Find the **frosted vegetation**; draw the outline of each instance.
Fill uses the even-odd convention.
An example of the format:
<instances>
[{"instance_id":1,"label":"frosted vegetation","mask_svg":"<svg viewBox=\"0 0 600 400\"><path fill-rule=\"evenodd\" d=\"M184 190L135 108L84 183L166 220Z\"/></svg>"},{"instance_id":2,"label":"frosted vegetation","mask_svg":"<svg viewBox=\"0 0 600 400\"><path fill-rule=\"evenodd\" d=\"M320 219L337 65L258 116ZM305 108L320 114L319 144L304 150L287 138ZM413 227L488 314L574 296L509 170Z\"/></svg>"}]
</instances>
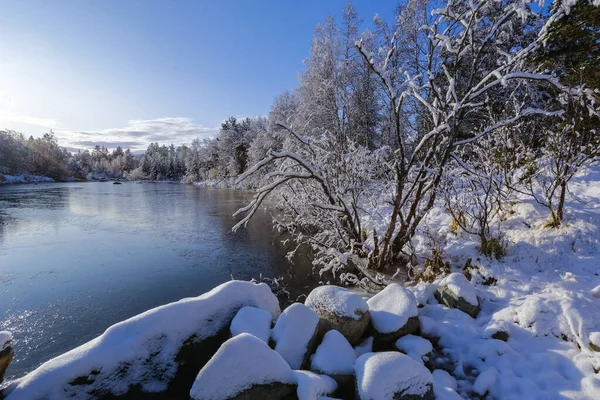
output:
<instances>
[{"instance_id":1,"label":"frosted vegetation","mask_svg":"<svg viewBox=\"0 0 600 400\"><path fill-rule=\"evenodd\" d=\"M15 149L36 158L35 145L51 147L64 162L63 177L102 173L132 179L172 179L256 189L254 199L237 213L241 217L234 229L242 228L267 200L274 211L274 226L313 251L315 267L326 281L359 286L371 297L366 303L347 290L324 285L308 296L305 304L293 304L280 315L268 337L270 309L260 324L251 307L240 313L229 330L234 336L222 350L226 358L212 362L216 372L200 372L193 397L210 398L198 382L230 383L221 376L236 367L250 376L283 374L282 383L297 381L302 398L327 394L336 385L329 379L296 370L310 366L319 373L347 373L351 363L360 399L388 399L399 393L424 398L456 399L461 395L472 398L595 398L600 391L600 314L599 302L600 222L600 71L600 0L557 1L546 7L524 0L474 2L411 0L398 6L393 26L375 17L374 28L361 33L361 21L349 5L340 24L331 18L317 28L299 87L276 98L268 117L225 121L218 137L176 148L152 144L140 158L103 149L71 155L59 149L51 135L29 141L14 133L1 133L0 172L15 175L25 172L55 177L41 167L15 165ZM132 322L114 326L98 339L44 365L20 382L12 397L34 390L33 379L46 385L66 380L62 360L85 360L91 356L105 357L104 345ZM355 343L336 331L319 336L320 317L314 309L354 322L368 311L369 320ZM265 354L290 368L255 370L252 362L237 363L231 355L245 351L255 360ZM187 336L187 326L167 325L166 341ZM375 348L387 333L401 334L385 352ZM166 383L155 378L140 381L154 391ZM119 355L135 362L137 354L122 350ZM407 337L402 330L409 322L416 324ZM176 307L190 307L201 300L190 300ZM400 286L401 279L411 279L412 285ZM238 305L260 307L240 300ZM148 313L141 321L155 318ZM195 317L200 323L205 311Z\"/></svg>"}]
</instances>

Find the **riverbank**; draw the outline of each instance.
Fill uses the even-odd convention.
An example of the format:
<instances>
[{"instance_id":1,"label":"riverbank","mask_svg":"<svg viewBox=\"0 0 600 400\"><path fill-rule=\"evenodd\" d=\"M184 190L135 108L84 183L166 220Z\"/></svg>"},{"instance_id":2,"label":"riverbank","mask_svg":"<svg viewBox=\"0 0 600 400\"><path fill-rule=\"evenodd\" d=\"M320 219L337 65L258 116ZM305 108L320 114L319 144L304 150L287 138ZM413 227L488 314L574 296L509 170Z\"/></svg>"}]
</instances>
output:
<instances>
[{"instance_id":1,"label":"riverbank","mask_svg":"<svg viewBox=\"0 0 600 400\"><path fill-rule=\"evenodd\" d=\"M20 184L35 183L33 184L55 182L55 180L46 176L31 175L27 174L16 175L0 174L0 184Z\"/></svg>"},{"instance_id":2,"label":"riverbank","mask_svg":"<svg viewBox=\"0 0 600 400\"><path fill-rule=\"evenodd\" d=\"M600 167L596 165L580 172L571 183L565 222L559 229L547 228L547 210L525 197L514 203L501 224L508 251L501 261L480 255L475 237L451 230L451 218L440 206L432 211L413 244L420 257L432 250L426 233L437 232L442 259L448 262L453 272L433 280L404 286L393 283L374 297L348 292L343 288L320 286L303 301L283 310L275 308L276 298L266 286L237 281L226 283L199 297L162 306L115 325L97 339L46 363L5 390L9 400L28 399L37 393L55 393L57 400L67 392L93 399L105 396L123 398L161 398L229 399L244 391L265 399L271 394L309 400L331 395L343 399L355 398L355 387L361 399L387 399L386 394L411 395L415 398L446 400L491 398L506 399L544 398L595 399L600 388L600 272Z\"/></svg>"}]
</instances>

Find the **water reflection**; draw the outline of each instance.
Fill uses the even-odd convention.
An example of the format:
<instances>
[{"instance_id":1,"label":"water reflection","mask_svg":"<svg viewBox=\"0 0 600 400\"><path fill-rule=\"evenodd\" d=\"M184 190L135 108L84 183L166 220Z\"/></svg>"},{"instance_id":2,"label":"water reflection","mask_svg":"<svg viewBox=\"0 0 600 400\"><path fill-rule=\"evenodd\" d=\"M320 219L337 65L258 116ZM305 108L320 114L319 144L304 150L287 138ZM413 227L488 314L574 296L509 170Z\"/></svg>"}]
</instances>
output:
<instances>
[{"instance_id":1,"label":"water reflection","mask_svg":"<svg viewBox=\"0 0 600 400\"><path fill-rule=\"evenodd\" d=\"M247 229L232 233L231 228L235 223L232 213L247 201L250 194L238 191L209 189L186 185L148 184L75 183L0 187L0 329L14 330L16 359L7 372L9 377L19 376L49 358L72 348L96 336L112 324L153 307L185 297L196 296L233 277L241 280L260 276L290 276L290 290L295 297L316 284L306 273L311 267L305 258L292 267L285 257L286 250L281 244L279 235L272 230L268 211L260 212Z\"/></svg>"}]
</instances>

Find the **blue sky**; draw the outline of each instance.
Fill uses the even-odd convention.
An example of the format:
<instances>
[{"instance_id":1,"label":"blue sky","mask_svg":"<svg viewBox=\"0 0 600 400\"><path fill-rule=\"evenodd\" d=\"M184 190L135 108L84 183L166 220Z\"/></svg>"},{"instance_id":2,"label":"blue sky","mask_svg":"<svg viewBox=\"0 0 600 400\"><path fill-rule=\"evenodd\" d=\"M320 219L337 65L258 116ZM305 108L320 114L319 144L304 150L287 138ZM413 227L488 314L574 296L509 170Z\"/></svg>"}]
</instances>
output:
<instances>
[{"instance_id":1,"label":"blue sky","mask_svg":"<svg viewBox=\"0 0 600 400\"><path fill-rule=\"evenodd\" d=\"M274 96L297 86L297 77L304 67L302 61L309 53L313 28L330 14L340 19L346 0L314 0L292 1L243 0L205 1L130 0L4 1L0 5L0 128L13 129L36 136L53 128L62 144L71 147L89 148L96 142L113 148L117 143L137 149L145 148L150 141L179 144L191 142L192 138L212 136L223 120L232 115L241 117L267 114ZM376 12L389 21L396 4L392 1L365 1L353 3L361 18L369 23Z\"/></svg>"}]
</instances>

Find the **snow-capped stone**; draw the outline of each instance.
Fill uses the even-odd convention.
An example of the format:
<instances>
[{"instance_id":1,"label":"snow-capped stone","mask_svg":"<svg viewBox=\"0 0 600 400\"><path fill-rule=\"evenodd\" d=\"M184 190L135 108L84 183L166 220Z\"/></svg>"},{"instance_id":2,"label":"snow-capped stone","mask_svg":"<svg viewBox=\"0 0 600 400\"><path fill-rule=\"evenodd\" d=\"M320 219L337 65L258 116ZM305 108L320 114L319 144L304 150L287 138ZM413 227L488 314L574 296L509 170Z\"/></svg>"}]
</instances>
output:
<instances>
[{"instance_id":1,"label":"snow-capped stone","mask_svg":"<svg viewBox=\"0 0 600 400\"><path fill-rule=\"evenodd\" d=\"M419 399L434 400L433 385L433 377L427 368L405 355L397 352L382 352L378 353L367 353L358 358L355 367L358 396L360 400L388 400Z\"/></svg>"},{"instance_id":2,"label":"snow-capped stone","mask_svg":"<svg viewBox=\"0 0 600 400\"><path fill-rule=\"evenodd\" d=\"M367 302L358 294L344 288L332 285L326 285L315 288L308 296L304 304L314 310L318 315L320 319L319 328L319 333L321 337L328 331L334 329L339 331L353 346L359 342L368 326L370 317Z\"/></svg>"},{"instance_id":3,"label":"snow-capped stone","mask_svg":"<svg viewBox=\"0 0 600 400\"><path fill-rule=\"evenodd\" d=\"M591 290L592 297L593 296L597 298L600 298L600 285L597 286Z\"/></svg>"},{"instance_id":4,"label":"snow-capped stone","mask_svg":"<svg viewBox=\"0 0 600 400\"><path fill-rule=\"evenodd\" d=\"M11 346L12 340L12 334L7 331L0 331L0 383L2 383L5 373L13 358L14 354Z\"/></svg>"},{"instance_id":5,"label":"snow-capped stone","mask_svg":"<svg viewBox=\"0 0 600 400\"><path fill-rule=\"evenodd\" d=\"M367 302L370 310L371 318L371 332L374 337L374 349L377 351L384 349L391 349L399 338L406 335L415 333L419 328L418 311L415 297L410 291L398 284L393 283L371 298Z\"/></svg>"},{"instance_id":6,"label":"snow-capped stone","mask_svg":"<svg viewBox=\"0 0 600 400\"><path fill-rule=\"evenodd\" d=\"M437 369L432 372L434 392L436 400L462 400L462 397L456 393L457 385L456 379L452 377L449 373L443 370Z\"/></svg>"},{"instance_id":7,"label":"snow-capped stone","mask_svg":"<svg viewBox=\"0 0 600 400\"><path fill-rule=\"evenodd\" d=\"M337 388L337 382L332 378L325 375L320 375L309 371L299 370L294 372L298 385L297 392L298 400L306 400L323 399L325 395L332 394Z\"/></svg>"},{"instance_id":8,"label":"snow-capped stone","mask_svg":"<svg viewBox=\"0 0 600 400\"><path fill-rule=\"evenodd\" d=\"M368 337L362 342L358 345L354 347L355 352L357 358L366 353L372 352L373 342L373 337Z\"/></svg>"},{"instance_id":9,"label":"snow-capped stone","mask_svg":"<svg viewBox=\"0 0 600 400\"><path fill-rule=\"evenodd\" d=\"M275 349L288 363L294 369L300 369L308 364L309 355L313 352L317 341L317 333L319 318L315 312L301 303L295 303L285 309L276 322L275 326L272 333L272 338L275 343Z\"/></svg>"},{"instance_id":10,"label":"snow-capped stone","mask_svg":"<svg viewBox=\"0 0 600 400\"><path fill-rule=\"evenodd\" d=\"M271 330L271 325L273 318L271 314L264 310L254 307L247 306L240 309L231 322L230 331L232 336L236 336L242 333L248 333L268 343L269 341Z\"/></svg>"},{"instance_id":11,"label":"snow-capped stone","mask_svg":"<svg viewBox=\"0 0 600 400\"><path fill-rule=\"evenodd\" d=\"M419 336L411 335L407 335L397 340L395 344L396 348L418 362L423 363L425 357L433 351L433 347L430 341L426 339Z\"/></svg>"},{"instance_id":12,"label":"snow-capped stone","mask_svg":"<svg viewBox=\"0 0 600 400\"><path fill-rule=\"evenodd\" d=\"M509 331L510 333L510 325L507 321L500 319L492 319L486 326L484 330L483 336L486 337L498 340L507 341L510 336Z\"/></svg>"},{"instance_id":13,"label":"snow-capped stone","mask_svg":"<svg viewBox=\"0 0 600 400\"><path fill-rule=\"evenodd\" d=\"M463 274L459 273L452 273L443 279L435 293L436 300L450 308L456 308L475 318L479 312L479 303L474 286L469 282Z\"/></svg>"},{"instance_id":14,"label":"snow-capped stone","mask_svg":"<svg viewBox=\"0 0 600 400\"><path fill-rule=\"evenodd\" d=\"M7 399L14 400L28 400L42 398L46 400L60 400L73 397L81 398L100 397L125 397L133 390L155 393L160 393L161 398L182 398L187 395L197 373L229 337L229 326L237 311L244 306L254 306L266 310L275 318L280 314L279 301L267 285L240 281L229 281L198 297L185 299L153 309L112 326L96 339L47 362L21 379ZM174 381L178 381L178 385L170 385Z\"/></svg>"},{"instance_id":15,"label":"snow-capped stone","mask_svg":"<svg viewBox=\"0 0 600 400\"><path fill-rule=\"evenodd\" d=\"M325 334L322 342L317 349L311 360L311 370L320 373L328 375L337 381L338 389L337 394L344 398L349 398L354 397L354 366L356 359L356 354L353 348L342 334L335 330L331 330Z\"/></svg>"},{"instance_id":16,"label":"snow-capped stone","mask_svg":"<svg viewBox=\"0 0 600 400\"><path fill-rule=\"evenodd\" d=\"M254 336L247 333L243 333L225 342L217 352L198 374L190 391L190 395L193 400L253 399L284 398L296 392L296 376L284 359L264 342Z\"/></svg>"},{"instance_id":17,"label":"snow-capped stone","mask_svg":"<svg viewBox=\"0 0 600 400\"><path fill-rule=\"evenodd\" d=\"M589 337L590 347L593 351L600 352L600 332L593 332L589 334Z\"/></svg>"},{"instance_id":18,"label":"snow-capped stone","mask_svg":"<svg viewBox=\"0 0 600 400\"><path fill-rule=\"evenodd\" d=\"M13 338L12 333L7 331L0 331L0 350L1 350L9 346Z\"/></svg>"},{"instance_id":19,"label":"snow-capped stone","mask_svg":"<svg viewBox=\"0 0 600 400\"><path fill-rule=\"evenodd\" d=\"M473 391L483 397L488 391L491 386L493 386L496 381L498 374L497 370L493 366L482 371L478 376L473 385Z\"/></svg>"},{"instance_id":20,"label":"snow-capped stone","mask_svg":"<svg viewBox=\"0 0 600 400\"><path fill-rule=\"evenodd\" d=\"M354 364L356 360L356 355L354 350L342 334L335 330L326 333L321 344L318 347L311 361L311 370L329 375L333 375L342 374L340 375L352 374L354 370Z\"/></svg>"}]
</instances>

